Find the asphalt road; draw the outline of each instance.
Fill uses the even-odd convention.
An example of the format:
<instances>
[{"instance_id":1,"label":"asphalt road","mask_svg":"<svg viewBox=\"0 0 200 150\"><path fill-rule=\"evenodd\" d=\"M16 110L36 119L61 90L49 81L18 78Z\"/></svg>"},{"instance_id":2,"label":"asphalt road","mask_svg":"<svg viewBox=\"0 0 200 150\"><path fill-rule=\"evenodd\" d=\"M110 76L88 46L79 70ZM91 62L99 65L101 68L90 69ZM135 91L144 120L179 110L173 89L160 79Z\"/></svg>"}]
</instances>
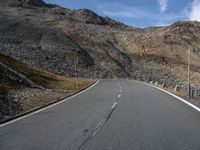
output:
<instances>
[{"instance_id":1,"label":"asphalt road","mask_svg":"<svg viewBox=\"0 0 200 150\"><path fill-rule=\"evenodd\" d=\"M192 108L173 97L163 92L144 84L133 81L123 80L99 80L101 81L92 88L81 94L63 103L42 111L33 115L0 128L0 150L76 150L80 149L87 150L164 150L200 150L200 113Z\"/></svg>"}]
</instances>

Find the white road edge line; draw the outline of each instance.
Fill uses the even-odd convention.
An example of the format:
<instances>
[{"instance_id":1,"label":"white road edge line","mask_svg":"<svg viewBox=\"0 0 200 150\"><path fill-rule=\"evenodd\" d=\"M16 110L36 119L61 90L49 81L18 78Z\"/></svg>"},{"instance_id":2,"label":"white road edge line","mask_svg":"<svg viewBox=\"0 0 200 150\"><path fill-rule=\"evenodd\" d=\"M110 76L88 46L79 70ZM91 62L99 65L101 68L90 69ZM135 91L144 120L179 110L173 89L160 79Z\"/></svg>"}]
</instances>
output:
<instances>
[{"instance_id":1,"label":"white road edge line","mask_svg":"<svg viewBox=\"0 0 200 150\"><path fill-rule=\"evenodd\" d=\"M142 81L142 83L150 86L160 90L174 97L179 100L188 105L199 112L200 112L200 108L191 103L184 99L174 94L172 94L172 93L167 91L163 89L147 83L143 83Z\"/></svg>"},{"instance_id":2,"label":"white road edge line","mask_svg":"<svg viewBox=\"0 0 200 150\"><path fill-rule=\"evenodd\" d=\"M63 100L55 103L53 104L38 110L23 116L12 120L7 122L0 125L0 128L13 123L26 118L33 115L45 110L53 107L60 104L65 102L83 93L84 93L95 86L99 83L99 80L97 80L96 83L95 83L84 90L80 92L78 92L78 93L66 98L66 99Z\"/></svg>"}]
</instances>

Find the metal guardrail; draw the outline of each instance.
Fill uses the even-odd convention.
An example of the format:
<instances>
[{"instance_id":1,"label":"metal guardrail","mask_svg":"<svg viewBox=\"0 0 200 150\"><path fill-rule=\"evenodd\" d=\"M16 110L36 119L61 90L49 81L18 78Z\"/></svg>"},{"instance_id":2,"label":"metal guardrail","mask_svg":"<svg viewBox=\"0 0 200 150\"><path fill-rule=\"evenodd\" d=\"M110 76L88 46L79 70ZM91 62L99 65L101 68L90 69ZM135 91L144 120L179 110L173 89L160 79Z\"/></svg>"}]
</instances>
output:
<instances>
[{"instance_id":1,"label":"metal guardrail","mask_svg":"<svg viewBox=\"0 0 200 150\"><path fill-rule=\"evenodd\" d=\"M188 88L188 85L184 85L180 87L183 88L181 89L188 93L190 92L190 96L193 98L198 98L199 100L200 96L200 88L194 87L190 87L190 91Z\"/></svg>"}]
</instances>

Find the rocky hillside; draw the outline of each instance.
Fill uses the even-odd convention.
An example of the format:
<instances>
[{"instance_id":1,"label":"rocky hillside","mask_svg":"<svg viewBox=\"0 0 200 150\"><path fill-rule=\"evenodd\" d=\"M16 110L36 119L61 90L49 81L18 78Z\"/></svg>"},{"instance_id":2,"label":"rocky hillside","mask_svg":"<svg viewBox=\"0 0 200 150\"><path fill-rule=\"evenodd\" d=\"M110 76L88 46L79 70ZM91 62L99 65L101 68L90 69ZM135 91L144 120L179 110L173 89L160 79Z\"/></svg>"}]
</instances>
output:
<instances>
[{"instance_id":1,"label":"rocky hillside","mask_svg":"<svg viewBox=\"0 0 200 150\"><path fill-rule=\"evenodd\" d=\"M25 112L42 107L57 101L71 94L77 90L83 89L89 86L92 82L88 80L77 80L70 78L63 77L47 72L35 69L10 57L0 54L0 123L17 115L19 115Z\"/></svg>"},{"instance_id":2,"label":"rocky hillside","mask_svg":"<svg viewBox=\"0 0 200 150\"><path fill-rule=\"evenodd\" d=\"M47 4L41 0L2 0L0 4L0 53L13 57L34 67L39 68L61 75L72 76L76 76L76 68L79 77L96 77L109 78L118 77L123 78L128 77L134 79L149 81L154 80L171 86L176 83L185 84L187 79L187 53L188 45L192 46L192 77L193 85L198 85L200 64L200 22L179 22L167 27L154 27L142 29L130 27L107 17L102 17L87 9L73 10L65 8L55 5Z\"/></svg>"}]
</instances>

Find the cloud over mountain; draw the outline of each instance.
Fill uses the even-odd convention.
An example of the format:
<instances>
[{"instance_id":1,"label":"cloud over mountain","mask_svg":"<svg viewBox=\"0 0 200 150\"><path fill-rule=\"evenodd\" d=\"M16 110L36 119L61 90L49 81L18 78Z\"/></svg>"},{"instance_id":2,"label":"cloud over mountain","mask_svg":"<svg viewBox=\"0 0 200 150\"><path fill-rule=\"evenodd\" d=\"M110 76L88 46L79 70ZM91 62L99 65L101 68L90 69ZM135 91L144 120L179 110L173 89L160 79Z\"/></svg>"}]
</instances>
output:
<instances>
[{"instance_id":1,"label":"cloud over mountain","mask_svg":"<svg viewBox=\"0 0 200 150\"><path fill-rule=\"evenodd\" d=\"M200 0L194 0L192 4L191 12L189 14L189 20L196 21L200 21Z\"/></svg>"},{"instance_id":2,"label":"cloud over mountain","mask_svg":"<svg viewBox=\"0 0 200 150\"><path fill-rule=\"evenodd\" d=\"M158 4L160 5L160 10L161 12L165 12L167 10L168 4L168 0L158 0Z\"/></svg>"}]
</instances>

